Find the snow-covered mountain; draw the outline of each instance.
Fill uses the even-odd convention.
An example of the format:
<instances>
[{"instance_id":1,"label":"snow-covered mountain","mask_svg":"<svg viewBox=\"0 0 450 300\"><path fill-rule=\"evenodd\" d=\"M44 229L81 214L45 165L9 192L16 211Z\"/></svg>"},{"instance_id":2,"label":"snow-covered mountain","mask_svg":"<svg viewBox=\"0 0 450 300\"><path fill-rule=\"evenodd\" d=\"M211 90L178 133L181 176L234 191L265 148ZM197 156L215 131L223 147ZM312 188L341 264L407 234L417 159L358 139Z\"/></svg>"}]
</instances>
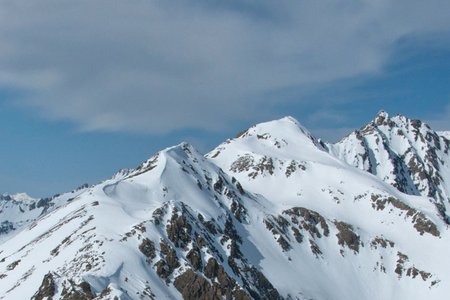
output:
<instances>
[{"instance_id":1,"label":"snow-covered mountain","mask_svg":"<svg viewBox=\"0 0 450 300\"><path fill-rule=\"evenodd\" d=\"M11 222L27 220L10 235L4 235L0 243L0 299L292 299L445 299L450 289L449 259L450 237L442 208L448 206L448 199L421 189L429 182L425 180L416 192L402 189L391 176L384 177L354 163L343 154L352 146L344 140L335 145L326 145L315 138L293 118L286 118L256 125L220 145L204 156L186 142L159 152L135 169L122 171L102 183L48 199L45 207L29 209L36 200L1 199L2 207L0 217ZM447 161L446 142L440 135L433 151L426 134L423 141L419 136L414 146L424 153L434 153L439 163ZM439 172L442 196L447 178ZM377 157L379 165L390 162Z\"/></svg>"},{"instance_id":2,"label":"snow-covered mountain","mask_svg":"<svg viewBox=\"0 0 450 300\"><path fill-rule=\"evenodd\" d=\"M61 194L56 195L50 198L44 198L36 199L31 197L25 193L20 193L11 195L5 194L0 195L0 243L10 238L19 232L24 228L29 225L40 217L64 204L85 191L89 186L84 185L68 193Z\"/></svg>"},{"instance_id":3,"label":"snow-covered mountain","mask_svg":"<svg viewBox=\"0 0 450 300\"><path fill-rule=\"evenodd\" d=\"M441 136L449 140L450 140L450 131L438 131L437 133Z\"/></svg>"},{"instance_id":4,"label":"snow-covered mountain","mask_svg":"<svg viewBox=\"0 0 450 300\"><path fill-rule=\"evenodd\" d=\"M402 192L412 195L420 195L429 197L433 199L443 219L450 223L449 211L450 207L450 156L449 152L450 142L445 135L434 131L426 124L418 120L413 120L401 115L390 117L385 111L380 111L376 116L375 120L346 137L336 144L327 146L331 153L350 164L375 175L382 180L392 185Z\"/></svg>"}]
</instances>

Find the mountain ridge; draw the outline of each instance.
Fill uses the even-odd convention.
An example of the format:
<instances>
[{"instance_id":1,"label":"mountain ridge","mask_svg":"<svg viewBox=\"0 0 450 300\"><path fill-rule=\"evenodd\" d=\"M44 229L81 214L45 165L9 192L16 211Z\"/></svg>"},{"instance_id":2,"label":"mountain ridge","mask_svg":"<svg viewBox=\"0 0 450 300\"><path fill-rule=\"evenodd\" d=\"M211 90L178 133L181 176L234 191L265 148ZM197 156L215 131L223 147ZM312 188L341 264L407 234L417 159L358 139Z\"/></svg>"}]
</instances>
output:
<instances>
[{"instance_id":1,"label":"mountain ridge","mask_svg":"<svg viewBox=\"0 0 450 300\"><path fill-rule=\"evenodd\" d=\"M291 116L255 125L204 155L186 142L158 152L134 169L122 170L103 182L51 198L39 210L1 199L0 205L8 204L8 210L0 209L0 220L11 222L8 216L14 211L13 217L25 222L0 240L0 299L124 299L378 299L422 297L442 299L450 288L449 261L443 254L450 252L450 234L439 204L446 206L448 200L417 193L402 193L390 178L382 178L341 155L342 150L353 146L357 133L351 134L336 148L317 139ZM413 127L408 118L405 122L421 134L405 133L423 144L424 150L419 147L418 156L427 152L426 146L437 145L424 124ZM363 134L369 135L380 127L387 130L391 121L387 113L381 111ZM445 140L438 136L440 151L433 152L445 161ZM441 175L444 185L447 177Z\"/></svg>"},{"instance_id":2,"label":"mountain ridge","mask_svg":"<svg viewBox=\"0 0 450 300\"><path fill-rule=\"evenodd\" d=\"M405 193L415 195L421 195L434 198L442 217L448 223L450 219L448 213L450 198L450 157L449 152L450 144L448 140L432 130L430 126L418 120L413 120L401 115L390 117L385 111L380 111L372 122L353 132L335 144L328 144L328 149L332 154L351 165L375 175Z\"/></svg>"}]
</instances>

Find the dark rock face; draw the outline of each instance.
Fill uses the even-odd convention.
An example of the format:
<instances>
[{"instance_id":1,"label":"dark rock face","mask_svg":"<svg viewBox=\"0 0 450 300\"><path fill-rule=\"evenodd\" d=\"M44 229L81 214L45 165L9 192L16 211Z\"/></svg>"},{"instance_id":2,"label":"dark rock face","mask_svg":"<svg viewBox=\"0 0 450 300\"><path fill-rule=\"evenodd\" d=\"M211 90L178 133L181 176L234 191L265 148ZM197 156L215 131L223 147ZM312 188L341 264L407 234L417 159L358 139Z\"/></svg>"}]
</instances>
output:
<instances>
[{"instance_id":1,"label":"dark rock face","mask_svg":"<svg viewBox=\"0 0 450 300\"><path fill-rule=\"evenodd\" d=\"M416 278L419 274L423 281L427 281L432 276L431 273L421 270L420 270L413 266L408 268L404 266L409 260L408 256L398 251L397 256L398 258L396 267L395 272L398 276L400 278L404 275L408 277L415 278Z\"/></svg>"},{"instance_id":2,"label":"dark rock face","mask_svg":"<svg viewBox=\"0 0 450 300\"><path fill-rule=\"evenodd\" d=\"M422 213L413 208L397 199L392 197L384 197L381 195L371 195L372 207L377 210L384 210L387 206L391 206L405 213L407 218L411 218L413 224L415 229L422 235L425 233L427 233L437 237L441 235L436 225L430 220Z\"/></svg>"},{"instance_id":3,"label":"dark rock face","mask_svg":"<svg viewBox=\"0 0 450 300\"><path fill-rule=\"evenodd\" d=\"M338 239L338 244L342 246L346 246L356 252L359 252L360 241L360 237L353 231L353 226L344 222L340 222L336 221L335 225L339 232L336 235Z\"/></svg>"},{"instance_id":4,"label":"dark rock face","mask_svg":"<svg viewBox=\"0 0 450 300\"><path fill-rule=\"evenodd\" d=\"M0 223L0 235L2 234L6 234L14 230L15 230L14 225L12 222L8 221L4 221Z\"/></svg>"},{"instance_id":5,"label":"dark rock face","mask_svg":"<svg viewBox=\"0 0 450 300\"><path fill-rule=\"evenodd\" d=\"M141 245L139 246L139 250L151 261L152 259L156 257L156 252L155 245L152 241L147 238L144 238L142 241Z\"/></svg>"},{"instance_id":6,"label":"dark rock face","mask_svg":"<svg viewBox=\"0 0 450 300\"><path fill-rule=\"evenodd\" d=\"M325 218L318 213L314 211L301 207L295 207L285 211L282 213L291 217L291 221L295 224L299 226L299 228L309 232L313 236L320 238L321 236L319 229L317 227L319 224L322 229L323 235L328 236L329 234L329 228L326 222Z\"/></svg>"},{"instance_id":7,"label":"dark rock face","mask_svg":"<svg viewBox=\"0 0 450 300\"><path fill-rule=\"evenodd\" d=\"M240 194L237 180L229 180L219 177L215 184L203 186L217 196L226 197L231 204L229 208L225 207L224 224L214 219L206 220L202 214L192 212L188 205L182 203L173 208L171 217L167 221L167 213L170 211L170 207L164 207L154 211L153 218L150 222L157 226L166 233L168 237L160 239L159 252L148 238L143 238L139 247L140 251L147 257L152 259L159 257L158 261L152 265L158 276L168 284L172 283L185 299L282 299L278 292L264 275L248 262L241 249L243 239L240 234L243 219L246 215L246 208L242 206L238 193ZM208 261L204 261L205 253L211 256ZM182 273L173 279L176 270ZM282 222L280 217L277 222ZM163 225L164 220L168 223Z\"/></svg>"},{"instance_id":8,"label":"dark rock face","mask_svg":"<svg viewBox=\"0 0 450 300\"><path fill-rule=\"evenodd\" d=\"M165 206L158 208L153 211L152 215L154 224L159 226L162 221L163 216L167 213L166 212L167 207L163 207Z\"/></svg>"},{"instance_id":9,"label":"dark rock face","mask_svg":"<svg viewBox=\"0 0 450 300\"><path fill-rule=\"evenodd\" d=\"M205 300L209 299L214 300L218 300L222 299L220 292L217 287L215 287L208 282L205 278L197 274L191 270L189 270L184 273L175 279L174 285L177 289L182 295L183 299L194 300L194 299Z\"/></svg>"},{"instance_id":10,"label":"dark rock face","mask_svg":"<svg viewBox=\"0 0 450 300\"><path fill-rule=\"evenodd\" d=\"M253 267L248 270L248 273L252 279L253 284L257 291L250 289L250 294L252 298L257 299L275 299L273 300L283 299L276 289L273 286L270 282L264 275L264 274L256 269Z\"/></svg>"},{"instance_id":11,"label":"dark rock face","mask_svg":"<svg viewBox=\"0 0 450 300\"><path fill-rule=\"evenodd\" d=\"M76 284L69 280L69 281L65 283L64 287L61 293L61 300L88 300L93 299L97 296L91 291L91 287L88 282L84 282L84 281L79 284Z\"/></svg>"},{"instance_id":12,"label":"dark rock face","mask_svg":"<svg viewBox=\"0 0 450 300\"><path fill-rule=\"evenodd\" d=\"M300 163L295 161L296 160L292 160L288 166L287 167L285 173L286 177L289 177L298 170L302 170L305 171L306 169L305 164L304 162Z\"/></svg>"},{"instance_id":13,"label":"dark rock face","mask_svg":"<svg viewBox=\"0 0 450 300\"><path fill-rule=\"evenodd\" d=\"M266 156L262 157L259 161L255 161L254 157L249 154L240 157L231 165L230 170L236 173L252 171L247 175L254 180L258 175L263 175L267 174L272 175L274 174L274 162L272 158Z\"/></svg>"},{"instance_id":14,"label":"dark rock face","mask_svg":"<svg viewBox=\"0 0 450 300\"><path fill-rule=\"evenodd\" d=\"M160 252L162 258L156 263L156 271L158 275L162 278L166 279L172 274L174 270L180 266L180 264L175 250L171 248L167 241L163 240L162 240L160 244L161 252L161 254Z\"/></svg>"},{"instance_id":15,"label":"dark rock face","mask_svg":"<svg viewBox=\"0 0 450 300\"><path fill-rule=\"evenodd\" d=\"M207 265L205 267L204 273L206 277L210 278L215 278L217 275L219 267L219 265L215 259L214 258L210 258L208 261Z\"/></svg>"},{"instance_id":16,"label":"dark rock face","mask_svg":"<svg viewBox=\"0 0 450 300\"><path fill-rule=\"evenodd\" d=\"M310 238L309 242L310 244L310 248L312 252L316 257L317 258L322 255L322 251L321 251L319 246L312 240Z\"/></svg>"},{"instance_id":17,"label":"dark rock face","mask_svg":"<svg viewBox=\"0 0 450 300\"><path fill-rule=\"evenodd\" d=\"M381 237L377 237L373 239L370 244L371 248L376 249L379 247L386 248L389 246L391 248L395 246L395 243L387 239Z\"/></svg>"},{"instance_id":18,"label":"dark rock face","mask_svg":"<svg viewBox=\"0 0 450 300\"><path fill-rule=\"evenodd\" d=\"M291 233L297 243L302 243L305 237L309 236L310 247L313 254L317 257L322 254L322 252L317 244L314 240L329 236L329 227L324 217L315 211L300 207L293 207L293 208L283 211L281 215L276 217L272 216L265 219L264 223L267 229L271 231L276 238L278 243L285 253L286 252L292 249L291 240Z\"/></svg>"},{"instance_id":19,"label":"dark rock face","mask_svg":"<svg viewBox=\"0 0 450 300\"><path fill-rule=\"evenodd\" d=\"M186 257L188 259L192 266L194 270L201 270L202 268L202 258L200 250L198 247L192 247L194 248L190 250Z\"/></svg>"},{"instance_id":20,"label":"dark rock face","mask_svg":"<svg viewBox=\"0 0 450 300\"><path fill-rule=\"evenodd\" d=\"M238 300L250 300L251 298L242 290L238 288L234 289L232 288L223 288L221 283L213 282L212 284L206 279L202 276L195 273L190 269L175 279L174 285L177 289L182 295L183 299L192 300L218 300L225 299L229 300L233 299Z\"/></svg>"},{"instance_id":21,"label":"dark rock face","mask_svg":"<svg viewBox=\"0 0 450 300\"><path fill-rule=\"evenodd\" d=\"M40 300L47 299L52 300L55 294L56 290L55 282L52 273L48 272L44 277L41 285L38 291L33 295L32 300Z\"/></svg>"},{"instance_id":22,"label":"dark rock face","mask_svg":"<svg viewBox=\"0 0 450 300\"><path fill-rule=\"evenodd\" d=\"M250 299L249 295L237 285L236 281L229 276L221 264L219 264L216 259L210 258L203 271L203 276L194 272L191 268L175 279L174 285L182 295L184 299Z\"/></svg>"},{"instance_id":23,"label":"dark rock face","mask_svg":"<svg viewBox=\"0 0 450 300\"><path fill-rule=\"evenodd\" d=\"M10 271L15 269L17 265L22 261L20 260L18 260L13 262L7 266L7 270L9 270Z\"/></svg>"},{"instance_id":24,"label":"dark rock face","mask_svg":"<svg viewBox=\"0 0 450 300\"><path fill-rule=\"evenodd\" d=\"M191 236L192 227L183 214L179 216L175 210L174 213L169 224L167 226L167 233L170 240L178 247L185 247L191 240Z\"/></svg>"}]
</instances>

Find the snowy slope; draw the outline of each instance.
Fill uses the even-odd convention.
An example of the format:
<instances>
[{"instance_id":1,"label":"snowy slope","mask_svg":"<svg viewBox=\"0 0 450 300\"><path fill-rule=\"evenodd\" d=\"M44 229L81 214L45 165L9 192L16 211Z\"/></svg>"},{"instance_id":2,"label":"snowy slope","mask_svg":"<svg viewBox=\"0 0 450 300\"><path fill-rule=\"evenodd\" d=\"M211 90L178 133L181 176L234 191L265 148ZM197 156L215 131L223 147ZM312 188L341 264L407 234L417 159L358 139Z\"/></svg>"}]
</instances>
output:
<instances>
[{"instance_id":1,"label":"snowy slope","mask_svg":"<svg viewBox=\"0 0 450 300\"><path fill-rule=\"evenodd\" d=\"M359 130L355 131L334 145L328 145L329 151L349 164L371 173L405 193L412 195L421 195L433 198L442 216L446 221L450 222L449 212L450 204L450 141L431 129L428 125L418 120L413 120L401 115L391 117L385 111L380 111L374 120Z\"/></svg>"},{"instance_id":2,"label":"snowy slope","mask_svg":"<svg viewBox=\"0 0 450 300\"><path fill-rule=\"evenodd\" d=\"M243 254L250 258L255 246L245 239L248 234L242 224L248 218L242 205L246 200L249 208L260 206L257 198L245 194L237 181L231 179L186 143L161 152L138 168L118 175L90 189L58 209L40 218L28 228L2 244L0 249L2 281L0 299L28 299L38 290L45 291L49 281L55 297L59 298L76 293L84 293L86 297L111 298L115 295L124 299L138 299L142 296L165 298L182 298L178 290L189 289L189 280L195 280L200 284L204 293L232 293L241 299L251 293L256 297L266 298L276 292L253 264L254 259L244 259ZM208 280L189 270L204 269ZM225 274L233 274L232 266L240 276L236 280ZM82 286L89 286L88 293L82 290ZM218 283L214 286L209 283L215 279Z\"/></svg>"},{"instance_id":3,"label":"snowy slope","mask_svg":"<svg viewBox=\"0 0 450 300\"><path fill-rule=\"evenodd\" d=\"M21 193L13 195L4 194L0 196L0 243L3 241L8 239L19 232L25 227L29 225L33 222L40 216L45 214L57 208L68 200L73 198L82 193L86 190L87 186L83 186L71 192L53 196L52 198L35 199L24 193Z\"/></svg>"},{"instance_id":4,"label":"snowy slope","mask_svg":"<svg viewBox=\"0 0 450 300\"><path fill-rule=\"evenodd\" d=\"M441 136L449 140L450 140L450 131L438 131L437 133Z\"/></svg>"},{"instance_id":5,"label":"snowy slope","mask_svg":"<svg viewBox=\"0 0 450 300\"><path fill-rule=\"evenodd\" d=\"M305 283L301 290L293 294L320 299L375 299L388 299L396 296L404 299L419 295L438 295L437 289L432 288L424 282L415 282L424 289L411 290L408 286L414 285L413 281L401 279L396 272L399 253L409 253L410 261L417 267L439 269L443 266L439 262L432 267L426 258L431 250L420 245L436 242L441 250L448 247L442 239L428 232L421 234L409 216L415 210L422 212L425 223L433 224L448 237L446 226L439 220L437 210L427 198L407 196L369 174L348 166L328 153L299 123L290 117L254 126L235 139L229 140L209 153L207 157L239 180L244 188L254 193L262 195L269 201L274 219L281 217L290 222L285 223L286 238L293 250L286 251L291 259L292 272L283 272L285 267L280 259L276 265L280 267L268 277L275 286L284 286L287 291L295 291L301 281ZM300 247L295 242L295 230L291 230L294 223L287 212L294 207L300 207L317 212L329 225L331 233L321 239L306 237ZM394 247L382 253L372 247L378 236L394 242ZM343 224L351 224L352 232L342 233L352 242L336 241L336 235ZM298 250L303 244L309 244L310 249L320 253L316 261ZM378 201L392 196L393 202ZM267 261L269 265L278 258L274 257ZM446 277L443 267L439 273ZM304 270L299 273L293 270Z\"/></svg>"},{"instance_id":6,"label":"snowy slope","mask_svg":"<svg viewBox=\"0 0 450 300\"><path fill-rule=\"evenodd\" d=\"M115 299L303 299L445 299L450 289L449 258L450 238L447 226L442 220L434 201L428 197L404 194L388 183L335 157L293 118L286 118L257 125L222 144L205 156L186 143L161 151L135 169L122 171L100 184L84 189L73 198L54 198L52 209L32 217L33 221L19 232L0 242L0 299Z\"/></svg>"}]
</instances>

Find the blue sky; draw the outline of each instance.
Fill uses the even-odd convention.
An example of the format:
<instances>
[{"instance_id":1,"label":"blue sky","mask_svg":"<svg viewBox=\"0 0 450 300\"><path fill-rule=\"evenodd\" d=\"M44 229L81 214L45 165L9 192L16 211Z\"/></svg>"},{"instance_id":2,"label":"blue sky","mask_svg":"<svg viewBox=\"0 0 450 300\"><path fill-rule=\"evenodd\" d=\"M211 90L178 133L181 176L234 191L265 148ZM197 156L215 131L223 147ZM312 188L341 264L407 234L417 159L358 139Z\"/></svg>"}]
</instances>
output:
<instances>
[{"instance_id":1,"label":"blue sky","mask_svg":"<svg viewBox=\"0 0 450 300\"><path fill-rule=\"evenodd\" d=\"M72 189L84 183L94 183L109 177L119 169L134 167L158 150L186 140L204 152L254 123L292 115L319 137L334 141L371 120L380 109L424 120L438 130L450 129L450 2L435 0L425 2L417 0L401 1L329 0L321 2L298 0L250 0L214 1L192 0L80 1L18 1L0 0L0 193L26 192L36 197L47 196Z\"/></svg>"}]
</instances>

